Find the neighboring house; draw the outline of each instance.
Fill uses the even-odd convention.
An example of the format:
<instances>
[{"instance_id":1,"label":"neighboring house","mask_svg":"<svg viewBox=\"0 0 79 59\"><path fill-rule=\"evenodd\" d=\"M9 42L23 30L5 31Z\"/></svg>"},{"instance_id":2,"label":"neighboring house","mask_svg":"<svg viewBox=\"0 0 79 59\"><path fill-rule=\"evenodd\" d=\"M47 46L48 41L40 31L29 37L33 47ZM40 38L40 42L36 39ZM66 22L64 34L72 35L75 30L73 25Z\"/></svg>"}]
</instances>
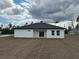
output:
<instances>
[{"instance_id":1,"label":"neighboring house","mask_svg":"<svg viewBox=\"0 0 79 59\"><path fill-rule=\"evenodd\" d=\"M78 15L76 22L78 22L78 23L75 28L73 28L70 32L69 30L69 34L74 35L75 34L79 35L79 17Z\"/></svg>"},{"instance_id":2,"label":"neighboring house","mask_svg":"<svg viewBox=\"0 0 79 59\"><path fill-rule=\"evenodd\" d=\"M64 38L64 34L65 28L59 27L54 25L46 24L48 23L39 22L41 23L36 23L25 26L15 28L14 33L14 37L17 38Z\"/></svg>"},{"instance_id":3,"label":"neighboring house","mask_svg":"<svg viewBox=\"0 0 79 59\"><path fill-rule=\"evenodd\" d=\"M70 35L78 34L79 36L79 27L75 28L70 31L69 32Z\"/></svg>"}]
</instances>

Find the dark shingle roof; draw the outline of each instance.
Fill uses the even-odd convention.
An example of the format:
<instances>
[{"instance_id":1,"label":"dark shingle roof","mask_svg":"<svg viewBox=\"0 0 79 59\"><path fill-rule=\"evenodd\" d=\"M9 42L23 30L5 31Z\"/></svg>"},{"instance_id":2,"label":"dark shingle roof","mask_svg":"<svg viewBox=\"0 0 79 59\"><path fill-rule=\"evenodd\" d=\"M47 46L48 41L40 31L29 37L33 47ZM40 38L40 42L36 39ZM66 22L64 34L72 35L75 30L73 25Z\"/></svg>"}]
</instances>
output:
<instances>
[{"instance_id":1,"label":"dark shingle roof","mask_svg":"<svg viewBox=\"0 0 79 59\"><path fill-rule=\"evenodd\" d=\"M53 25L52 25L45 23L33 23L35 24L26 25L28 26L23 26L15 28L16 29L66 29L61 27L60 27Z\"/></svg>"}]
</instances>

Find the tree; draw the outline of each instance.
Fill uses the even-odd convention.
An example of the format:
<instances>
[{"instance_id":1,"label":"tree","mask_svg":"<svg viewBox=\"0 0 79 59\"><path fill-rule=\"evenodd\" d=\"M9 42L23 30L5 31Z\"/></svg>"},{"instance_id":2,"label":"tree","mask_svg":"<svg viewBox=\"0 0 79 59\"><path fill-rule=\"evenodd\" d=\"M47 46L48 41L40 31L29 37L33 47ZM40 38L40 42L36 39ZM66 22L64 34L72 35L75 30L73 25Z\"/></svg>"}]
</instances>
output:
<instances>
[{"instance_id":1,"label":"tree","mask_svg":"<svg viewBox=\"0 0 79 59\"><path fill-rule=\"evenodd\" d=\"M78 15L77 20L78 24L77 24L76 28L79 33L79 17Z\"/></svg>"},{"instance_id":2,"label":"tree","mask_svg":"<svg viewBox=\"0 0 79 59\"><path fill-rule=\"evenodd\" d=\"M76 21L79 22L79 16L78 16Z\"/></svg>"},{"instance_id":3,"label":"tree","mask_svg":"<svg viewBox=\"0 0 79 59\"><path fill-rule=\"evenodd\" d=\"M3 24L1 24L1 30L3 28Z\"/></svg>"},{"instance_id":4,"label":"tree","mask_svg":"<svg viewBox=\"0 0 79 59\"><path fill-rule=\"evenodd\" d=\"M68 31L71 31L72 29L72 27L70 25L68 28Z\"/></svg>"},{"instance_id":5,"label":"tree","mask_svg":"<svg viewBox=\"0 0 79 59\"><path fill-rule=\"evenodd\" d=\"M2 32L2 34L14 34L14 29L12 28L13 29L5 28L1 30Z\"/></svg>"},{"instance_id":6,"label":"tree","mask_svg":"<svg viewBox=\"0 0 79 59\"><path fill-rule=\"evenodd\" d=\"M30 23L33 24L33 21Z\"/></svg>"},{"instance_id":7,"label":"tree","mask_svg":"<svg viewBox=\"0 0 79 59\"><path fill-rule=\"evenodd\" d=\"M9 24L9 28L12 28L12 24L10 22Z\"/></svg>"},{"instance_id":8,"label":"tree","mask_svg":"<svg viewBox=\"0 0 79 59\"><path fill-rule=\"evenodd\" d=\"M29 25L28 24L27 21L24 25L25 26Z\"/></svg>"},{"instance_id":9,"label":"tree","mask_svg":"<svg viewBox=\"0 0 79 59\"><path fill-rule=\"evenodd\" d=\"M16 26L14 25L12 26L13 30Z\"/></svg>"},{"instance_id":10,"label":"tree","mask_svg":"<svg viewBox=\"0 0 79 59\"><path fill-rule=\"evenodd\" d=\"M77 23L76 28L77 30L79 27Z\"/></svg>"}]
</instances>

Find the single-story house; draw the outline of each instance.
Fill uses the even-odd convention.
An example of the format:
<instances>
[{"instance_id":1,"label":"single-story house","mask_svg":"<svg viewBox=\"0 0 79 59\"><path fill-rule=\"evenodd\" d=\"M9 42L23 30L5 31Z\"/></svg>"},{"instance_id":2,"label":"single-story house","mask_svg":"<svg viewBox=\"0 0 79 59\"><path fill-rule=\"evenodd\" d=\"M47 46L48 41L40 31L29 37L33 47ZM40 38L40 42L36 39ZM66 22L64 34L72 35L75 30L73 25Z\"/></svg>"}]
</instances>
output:
<instances>
[{"instance_id":1,"label":"single-story house","mask_svg":"<svg viewBox=\"0 0 79 59\"><path fill-rule=\"evenodd\" d=\"M54 25L46 24L48 23L38 22L40 23L36 23L25 26L17 27L14 29L14 37L17 38L64 38L65 33L64 35L65 28L59 27Z\"/></svg>"}]
</instances>

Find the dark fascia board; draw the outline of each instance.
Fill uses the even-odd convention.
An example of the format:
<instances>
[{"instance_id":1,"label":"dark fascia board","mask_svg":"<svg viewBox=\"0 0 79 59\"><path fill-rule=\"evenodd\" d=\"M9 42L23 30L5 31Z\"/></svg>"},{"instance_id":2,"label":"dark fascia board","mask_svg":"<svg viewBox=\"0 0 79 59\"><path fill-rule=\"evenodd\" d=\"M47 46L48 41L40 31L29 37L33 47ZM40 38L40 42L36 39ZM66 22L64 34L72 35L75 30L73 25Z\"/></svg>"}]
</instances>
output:
<instances>
[{"instance_id":1,"label":"dark fascia board","mask_svg":"<svg viewBox=\"0 0 79 59\"><path fill-rule=\"evenodd\" d=\"M67 29L65 28L13 28L16 29Z\"/></svg>"}]
</instances>

